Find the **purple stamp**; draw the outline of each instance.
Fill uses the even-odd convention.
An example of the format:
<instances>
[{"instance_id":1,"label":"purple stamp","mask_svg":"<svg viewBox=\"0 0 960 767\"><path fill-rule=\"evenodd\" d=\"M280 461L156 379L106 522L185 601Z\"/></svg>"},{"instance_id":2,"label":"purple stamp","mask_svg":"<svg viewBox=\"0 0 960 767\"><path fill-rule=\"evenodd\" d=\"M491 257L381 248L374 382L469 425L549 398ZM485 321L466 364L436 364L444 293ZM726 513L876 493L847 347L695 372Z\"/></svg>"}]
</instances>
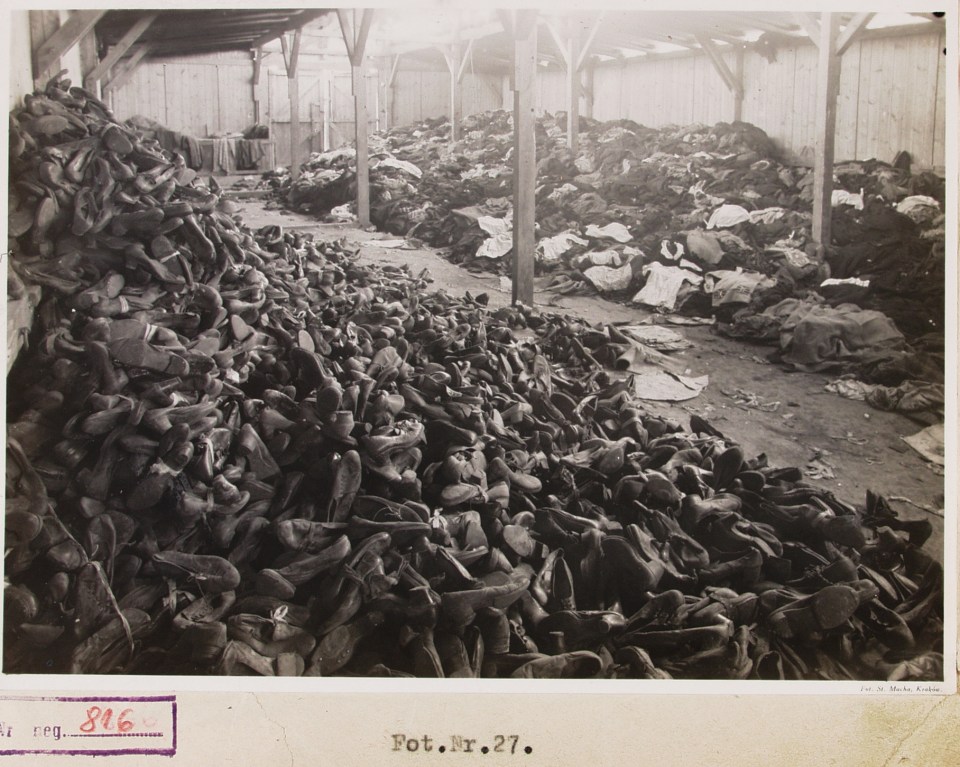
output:
<instances>
[{"instance_id":1,"label":"purple stamp","mask_svg":"<svg viewBox=\"0 0 960 767\"><path fill-rule=\"evenodd\" d=\"M127 697L121 696L98 696L56 697L3 695L0 699L0 756L34 754L90 755L94 756L132 754L174 756L177 744L177 713L176 696L170 695Z\"/></svg>"}]
</instances>

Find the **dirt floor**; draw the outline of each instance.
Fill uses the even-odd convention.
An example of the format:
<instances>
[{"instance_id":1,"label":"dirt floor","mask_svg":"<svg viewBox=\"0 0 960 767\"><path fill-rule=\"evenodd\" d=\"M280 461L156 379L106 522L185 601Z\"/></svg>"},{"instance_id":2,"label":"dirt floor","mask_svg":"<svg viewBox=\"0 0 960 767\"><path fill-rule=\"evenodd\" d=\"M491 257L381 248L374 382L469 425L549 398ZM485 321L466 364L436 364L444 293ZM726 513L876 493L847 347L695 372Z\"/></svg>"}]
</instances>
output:
<instances>
[{"instance_id":1,"label":"dirt floor","mask_svg":"<svg viewBox=\"0 0 960 767\"><path fill-rule=\"evenodd\" d=\"M833 491L842 501L861 506L869 488L885 496L904 519L929 518L936 530L927 545L930 552L942 558L944 536L942 512L944 486L941 471L914 452L902 439L929 425L900 414L875 410L865 403L846 399L823 389L836 376L790 372L764 359L773 349L725 339L708 326L679 326L671 328L693 342L693 347L670 355L685 362L691 376L709 375L709 385L694 399L676 403L646 401L648 412L673 418L688 427L690 414L699 414L730 438L741 444L749 458L765 452L771 466L802 468L809 478L811 460L836 475L808 481ZM347 243L361 244L360 259L372 264L407 264L415 274L428 268L434 287L456 295L488 293L492 307L510 304L509 282L502 285L500 276L475 274L452 264L432 249L400 250L376 246L376 240L398 239L384 233L363 231L355 224L322 224L307 216L276 209L276 204L259 199L240 199L242 220L252 229L271 224L314 234L317 239L346 239ZM640 308L612 302L598 296L564 296L548 292L536 293L535 304L543 310L582 318L590 322L640 322L651 314Z\"/></svg>"}]
</instances>

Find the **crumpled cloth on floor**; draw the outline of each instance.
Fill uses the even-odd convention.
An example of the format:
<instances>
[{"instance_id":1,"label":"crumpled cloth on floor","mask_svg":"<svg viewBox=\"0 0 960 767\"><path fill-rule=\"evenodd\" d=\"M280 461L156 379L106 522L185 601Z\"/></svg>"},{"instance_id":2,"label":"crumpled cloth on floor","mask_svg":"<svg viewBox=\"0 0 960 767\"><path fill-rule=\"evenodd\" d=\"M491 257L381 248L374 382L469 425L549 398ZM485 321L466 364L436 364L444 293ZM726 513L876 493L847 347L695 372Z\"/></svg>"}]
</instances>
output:
<instances>
[{"instance_id":1,"label":"crumpled cloth on floor","mask_svg":"<svg viewBox=\"0 0 960 767\"><path fill-rule=\"evenodd\" d=\"M939 384L932 384L919 381L907 381L897 387L873 384L851 379L839 379L826 384L825 389L846 398L865 402L878 409L888 411L915 412L942 411L944 407L944 387Z\"/></svg>"},{"instance_id":2,"label":"crumpled cloth on floor","mask_svg":"<svg viewBox=\"0 0 960 767\"><path fill-rule=\"evenodd\" d=\"M845 363L866 364L890 356L905 347L904 337L889 318L881 312L863 309L852 304L842 304L832 307L807 300L789 298L765 310L764 314L782 319L780 333L781 358L784 362L807 372L826 370L839 367Z\"/></svg>"},{"instance_id":3,"label":"crumpled cloth on floor","mask_svg":"<svg viewBox=\"0 0 960 767\"><path fill-rule=\"evenodd\" d=\"M941 466L945 466L945 439L944 424L935 424L913 435L900 438L931 463Z\"/></svg>"},{"instance_id":4,"label":"crumpled cloth on floor","mask_svg":"<svg viewBox=\"0 0 960 767\"><path fill-rule=\"evenodd\" d=\"M713 307L734 303L749 303L755 291L768 289L776 285L776 280L757 272L747 271L738 268L734 270L720 270L707 273L704 279L704 292L710 294Z\"/></svg>"},{"instance_id":5,"label":"crumpled cloth on floor","mask_svg":"<svg viewBox=\"0 0 960 767\"><path fill-rule=\"evenodd\" d=\"M644 286L632 299L633 304L642 304L661 310L672 311L675 307L680 292L684 285L692 285L697 286L703 283L703 277L692 272L678 267L665 266L656 261L643 267L642 273L647 278Z\"/></svg>"}]
</instances>

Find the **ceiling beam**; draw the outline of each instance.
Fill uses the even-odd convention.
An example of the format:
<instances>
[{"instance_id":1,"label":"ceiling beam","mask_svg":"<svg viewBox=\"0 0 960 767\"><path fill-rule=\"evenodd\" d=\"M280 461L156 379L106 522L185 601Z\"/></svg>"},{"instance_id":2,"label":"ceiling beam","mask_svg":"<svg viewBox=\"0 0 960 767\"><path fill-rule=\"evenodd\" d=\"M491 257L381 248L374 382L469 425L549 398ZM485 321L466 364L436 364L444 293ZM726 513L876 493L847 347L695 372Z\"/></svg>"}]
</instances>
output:
<instances>
[{"instance_id":1,"label":"ceiling beam","mask_svg":"<svg viewBox=\"0 0 960 767\"><path fill-rule=\"evenodd\" d=\"M560 53L564 62L565 68L570 69L571 63L568 49L565 42L556 28L551 19L545 18L541 18L540 23L546 27L557 49Z\"/></svg>"},{"instance_id":2,"label":"ceiling beam","mask_svg":"<svg viewBox=\"0 0 960 767\"><path fill-rule=\"evenodd\" d=\"M743 87L734 74L729 68L722 55L713 42L707 36L698 34L696 37L700 45L709 57L715 68L729 89L737 99L742 99L743 93Z\"/></svg>"},{"instance_id":3,"label":"ceiling beam","mask_svg":"<svg viewBox=\"0 0 960 767\"><path fill-rule=\"evenodd\" d=\"M348 57L352 60L354 56L354 34L348 10L344 9L338 9L336 11L341 30L343 40L347 50Z\"/></svg>"},{"instance_id":4,"label":"ceiling beam","mask_svg":"<svg viewBox=\"0 0 960 767\"><path fill-rule=\"evenodd\" d=\"M461 58L459 69L457 73L457 81L462 82L466 72L466 65L469 59L472 63L472 56L474 41L473 37L468 40L467 46Z\"/></svg>"},{"instance_id":5,"label":"ceiling beam","mask_svg":"<svg viewBox=\"0 0 960 767\"><path fill-rule=\"evenodd\" d=\"M254 40L249 47L253 48L261 47L290 31L301 29L305 25L329 12L327 9L303 10L297 15L288 19Z\"/></svg>"},{"instance_id":6,"label":"ceiling beam","mask_svg":"<svg viewBox=\"0 0 960 767\"><path fill-rule=\"evenodd\" d=\"M765 31L777 33L786 33L796 30L797 25L786 22L773 22L762 19L758 15L740 14L726 15L710 14L706 14L705 17L715 21L733 23L745 29ZM794 17L798 14L793 14Z\"/></svg>"},{"instance_id":7,"label":"ceiling beam","mask_svg":"<svg viewBox=\"0 0 960 767\"><path fill-rule=\"evenodd\" d=\"M158 13L150 13L138 18L130 28L117 43L88 75L84 80L85 87L90 91L95 83L103 78L109 71L127 52L131 47L151 25L157 17Z\"/></svg>"},{"instance_id":8,"label":"ceiling beam","mask_svg":"<svg viewBox=\"0 0 960 767\"><path fill-rule=\"evenodd\" d=\"M845 52L859 36L875 15L874 13L858 13L849 21L837 39L837 55L842 56Z\"/></svg>"},{"instance_id":9,"label":"ceiling beam","mask_svg":"<svg viewBox=\"0 0 960 767\"><path fill-rule=\"evenodd\" d=\"M135 46L132 50L130 56L119 64L119 70L111 79L102 86L102 90L105 92L117 90L128 82L136 70L142 58L148 54L153 47L153 43L143 43Z\"/></svg>"},{"instance_id":10,"label":"ceiling beam","mask_svg":"<svg viewBox=\"0 0 960 767\"><path fill-rule=\"evenodd\" d=\"M601 10L597 15L593 22L586 38L582 44L576 63L576 70L579 71L583 68L599 30L606 16L606 11Z\"/></svg>"},{"instance_id":11,"label":"ceiling beam","mask_svg":"<svg viewBox=\"0 0 960 767\"><path fill-rule=\"evenodd\" d=\"M292 47L288 41L287 34L280 36L282 54L284 59L285 68L288 78L292 79L296 77L300 57L301 39L301 28L294 31Z\"/></svg>"},{"instance_id":12,"label":"ceiling beam","mask_svg":"<svg viewBox=\"0 0 960 767\"><path fill-rule=\"evenodd\" d=\"M819 21L815 15L807 12L798 12L793 14L800 25L805 31L810 39L815 45L819 45L821 34L820 25Z\"/></svg>"},{"instance_id":13,"label":"ceiling beam","mask_svg":"<svg viewBox=\"0 0 960 767\"><path fill-rule=\"evenodd\" d=\"M80 10L72 12L67 21L42 43L36 51L34 59L34 72L36 77L40 77L45 72L62 56L73 48L96 24L99 19L105 14L105 10Z\"/></svg>"}]
</instances>

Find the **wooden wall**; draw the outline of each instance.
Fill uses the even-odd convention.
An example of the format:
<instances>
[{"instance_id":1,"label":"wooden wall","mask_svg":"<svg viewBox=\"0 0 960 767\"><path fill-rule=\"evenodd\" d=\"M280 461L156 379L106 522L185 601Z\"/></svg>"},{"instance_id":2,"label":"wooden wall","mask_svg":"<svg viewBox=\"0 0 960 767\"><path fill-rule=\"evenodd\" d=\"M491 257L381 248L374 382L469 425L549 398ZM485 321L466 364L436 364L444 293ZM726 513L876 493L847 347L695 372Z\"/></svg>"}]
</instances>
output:
<instances>
[{"instance_id":1,"label":"wooden wall","mask_svg":"<svg viewBox=\"0 0 960 767\"><path fill-rule=\"evenodd\" d=\"M252 64L248 53L232 52L163 60L148 60L142 63L128 82L114 93L113 110L120 119L141 115L156 120L172 129L200 137L229 132L242 131L254 122L252 84Z\"/></svg>"},{"instance_id":2,"label":"wooden wall","mask_svg":"<svg viewBox=\"0 0 960 767\"><path fill-rule=\"evenodd\" d=\"M398 70L394 86L391 110L391 124L404 125L450 114L450 74L445 71L426 71ZM474 74L467 72L461 82L463 115L469 115L484 111L504 108L501 78Z\"/></svg>"},{"instance_id":3,"label":"wooden wall","mask_svg":"<svg viewBox=\"0 0 960 767\"><path fill-rule=\"evenodd\" d=\"M890 162L900 149L908 150L919 167L944 167L945 103L946 92L944 34L927 31L866 39L851 46L842 59L835 156L838 160L879 158ZM625 117L651 127L698 122L708 124L733 120L734 99L704 54L692 53L648 62L636 61L596 68L594 117L603 120ZM802 43L777 49L774 62L749 49L744 55L744 97L742 119L763 128L788 155L798 160L811 155L814 138L817 50L810 42ZM562 72L539 70L539 109L552 112L566 109ZM729 67L734 68L733 52L724 54Z\"/></svg>"},{"instance_id":4,"label":"wooden wall","mask_svg":"<svg viewBox=\"0 0 960 767\"><path fill-rule=\"evenodd\" d=\"M892 159L900 149L909 151L918 167L944 167L946 77L943 33L923 32L867 39L852 45L843 58L837 124L837 159ZM169 127L199 136L244 129L253 122L252 65L246 53L144 62L130 82L115 94L115 111L124 118L138 113L158 120ZM652 127L733 120L734 99L705 55L693 52L647 62L633 61L596 68L594 116L602 120L628 118ZM743 119L764 129L792 159L802 160L813 155L817 51L808 41L777 49L774 62L751 50L745 50ZM321 133L325 110L331 109L327 143L333 147L352 140L352 102L349 96L349 75L342 67L306 69L302 64L300 81L302 156L327 146ZM449 75L444 71L414 71L400 69L391 94L370 83L367 96L371 131L384 116L391 125L408 124L449 114ZM272 122L278 163L289 158L289 117L286 78L274 63L264 70L260 88L261 122ZM464 115L511 105L502 78L467 73L462 84ZM553 112L566 109L562 72L538 69L537 109ZM734 53L724 53L728 66L734 68ZM387 97L387 105L378 111L378 99Z\"/></svg>"},{"instance_id":5,"label":"wooden wall","mask_svg":"<svg viewBox=\"0 0 960 767\"><path fill-rule=\"evenodd\" d=\"M9 11L8 17L9 23L3 34L10 36L6 50L10 52L9 67L9 75L8 108L11 109L22 104L23 97L33 91L31 57L31 39L29 13L25 10Z\"/></svg>"}]
</instances>

